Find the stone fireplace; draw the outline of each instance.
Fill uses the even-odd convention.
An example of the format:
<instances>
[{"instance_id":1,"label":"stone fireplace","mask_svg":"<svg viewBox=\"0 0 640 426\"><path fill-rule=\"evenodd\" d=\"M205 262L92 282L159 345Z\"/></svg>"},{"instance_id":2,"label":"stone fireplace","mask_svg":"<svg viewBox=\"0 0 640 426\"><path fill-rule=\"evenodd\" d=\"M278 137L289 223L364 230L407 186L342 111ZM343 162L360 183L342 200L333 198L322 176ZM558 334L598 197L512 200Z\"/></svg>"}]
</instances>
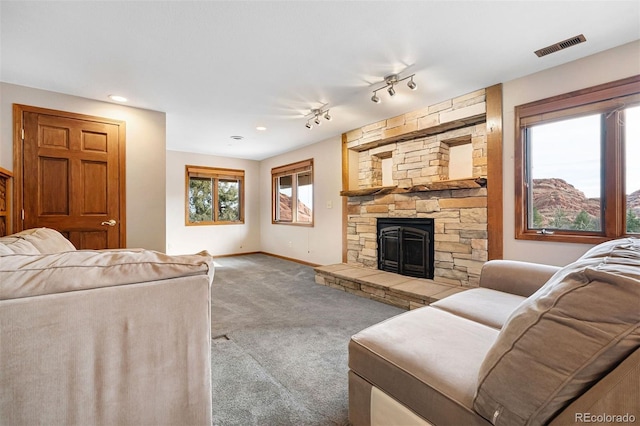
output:
<instances>
[{"instance_id":1,"label":"stone fireplace","mask_svg":"<svg viewBox=\"0 0 640 426\"><path fill-rule=\"evenodd\" d=\"M347 263L377 270L380 266L378 228L381 219L429 219L432 223L432 252L430 261L433 265L427 277L438 283L469 287L478 286L480 270L488 257L487 207L487 137L485 89L478 91L419 110L386 120L346 133L343 138L349 160L349 189L340 194L347 197ZM395 261L387 262L381 259L393 269ZM385 250L392 254L393 250L385 246Z\"/></svg>"}]
</instances>

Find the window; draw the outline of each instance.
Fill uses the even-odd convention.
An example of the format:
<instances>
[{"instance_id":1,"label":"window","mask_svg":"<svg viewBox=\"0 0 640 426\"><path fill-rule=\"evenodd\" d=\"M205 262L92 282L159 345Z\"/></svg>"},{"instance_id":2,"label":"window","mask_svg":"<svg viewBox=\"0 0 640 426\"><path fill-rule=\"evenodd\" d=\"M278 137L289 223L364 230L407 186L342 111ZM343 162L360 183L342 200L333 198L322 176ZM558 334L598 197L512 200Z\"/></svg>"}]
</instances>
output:
<instances>
[{"instance_id":1,"label":"window","mask_svg":"<svg viewBox=\"0 0 640 426\"><path fill-rule=\"evenodd\" d=\"M186 204L186 225L204 225L244 223L244 170L226 169L187 165L186 170L187 197Z\"/></svg>"},{"instance_id":2,"label":"window","mask_svg":"<svg viewBox=\"0 0 640 426\"><path fill-rule=\"evenodd\" d=\"M313 159L307 160L275 168L272 169L272 187L273 223L302 225L313 226Z\"/></svg>"},{"instance_id":3,"label":"window","mask_svg":"<svg viewBox=\"0 0 640 426\"><path fill-rule=\"evenodd\" d=\"M596 243L625 235L640 234L640 166L636 163L640 157L640 75L593 88L516 107L516 238L567 242Z\"/></svg>"}]
</instances>

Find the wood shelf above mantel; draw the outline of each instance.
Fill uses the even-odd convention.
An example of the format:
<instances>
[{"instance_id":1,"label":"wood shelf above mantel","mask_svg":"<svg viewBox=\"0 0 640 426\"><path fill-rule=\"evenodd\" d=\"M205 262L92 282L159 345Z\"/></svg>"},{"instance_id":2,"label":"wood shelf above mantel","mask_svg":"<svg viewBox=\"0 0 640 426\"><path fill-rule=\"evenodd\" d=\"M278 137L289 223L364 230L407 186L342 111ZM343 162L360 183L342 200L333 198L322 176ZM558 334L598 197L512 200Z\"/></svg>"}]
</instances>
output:
<instances>
[{"instance_id":1,"label":"wood shelf above mantel","mask_svg":"<svg viewBox=\"0 0 640 426\"><path fill-rule=\"evenodd\" d=\"M423 185L418 185L406 188L401 188L397 186L393 186L375 187L362 189L341 191L339 195L351 197L377 195L396 194L449 190L462 189L472 189L486 187L487 182L487 178L471 178L467 179L460 179L436 181Z\"/></svg>"}]
</instances>

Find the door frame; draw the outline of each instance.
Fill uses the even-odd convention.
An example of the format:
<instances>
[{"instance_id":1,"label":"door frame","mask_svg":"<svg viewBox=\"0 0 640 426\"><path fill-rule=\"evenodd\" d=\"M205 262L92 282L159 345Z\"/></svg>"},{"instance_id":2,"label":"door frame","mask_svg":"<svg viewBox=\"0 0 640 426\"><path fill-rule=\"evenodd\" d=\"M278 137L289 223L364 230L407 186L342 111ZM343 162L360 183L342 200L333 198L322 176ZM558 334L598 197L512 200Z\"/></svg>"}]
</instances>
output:
<instances>
[{"instance_id":1,"label":"door frame","mask_svg":"<svg viewBox=\"0 0 640 426\"><path fill-rule=\"evenodd\" d=\"M29 112L73 119L111 124L118 126L118 153L119 195L120 199L119 208L119 238L121 247L126 247L126 169L125 165L126 155L126 121L50 109L19 104L13 104L13 207L13 232L23 231L24 185L23 165L24 157L23 112Z\"/></svg>"}]
</instances>

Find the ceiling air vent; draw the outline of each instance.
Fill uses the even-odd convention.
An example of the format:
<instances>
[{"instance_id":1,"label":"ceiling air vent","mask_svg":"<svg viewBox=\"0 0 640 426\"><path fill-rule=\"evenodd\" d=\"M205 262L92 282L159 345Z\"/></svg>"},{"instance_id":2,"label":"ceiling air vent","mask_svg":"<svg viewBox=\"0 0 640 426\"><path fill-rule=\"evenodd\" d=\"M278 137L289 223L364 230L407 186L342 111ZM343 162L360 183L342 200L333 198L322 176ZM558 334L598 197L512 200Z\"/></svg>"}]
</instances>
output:
<instances>
[{"instance_id":1,"label":"ceiling air vent","mask_svg":"<svg viewBox=\"0 0 640 426\"><path fill-rule=\"evenodd\" d=\"M581 43L587 41L583 34L579 35L560 42L554 44L538 50L534 52L538 57L546 56L547 55L567 48Z\"/></svg>"}]
</instances>

